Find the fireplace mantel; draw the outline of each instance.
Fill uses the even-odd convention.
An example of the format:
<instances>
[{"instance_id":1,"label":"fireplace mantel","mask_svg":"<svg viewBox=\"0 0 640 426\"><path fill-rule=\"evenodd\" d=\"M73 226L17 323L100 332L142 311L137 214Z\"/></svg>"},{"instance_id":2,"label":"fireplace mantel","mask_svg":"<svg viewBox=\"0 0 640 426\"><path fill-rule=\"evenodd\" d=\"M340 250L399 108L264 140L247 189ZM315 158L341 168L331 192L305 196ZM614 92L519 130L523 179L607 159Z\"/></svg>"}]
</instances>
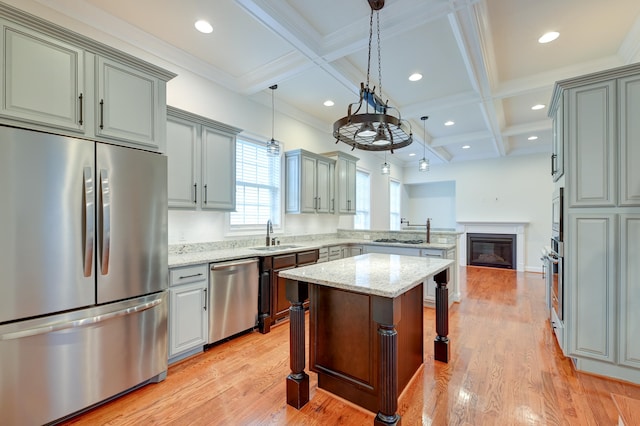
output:
<instances>
[{"instance_id":1,"label":"fireplace mantel","mask_svg":"<svg viewBox=\"0 0 640 426\"><path fill-rule=\"evenodd\" d=\"M505 234L516 234L516 267L517 271L525 271L525 229L529 222L525 221L457 221L457 231L464 235L459 239L459 258L461 266L466 266L467 261L466 258L467 247L466 238L466 233L482 233Z\"/></svg>"}]
</instances>

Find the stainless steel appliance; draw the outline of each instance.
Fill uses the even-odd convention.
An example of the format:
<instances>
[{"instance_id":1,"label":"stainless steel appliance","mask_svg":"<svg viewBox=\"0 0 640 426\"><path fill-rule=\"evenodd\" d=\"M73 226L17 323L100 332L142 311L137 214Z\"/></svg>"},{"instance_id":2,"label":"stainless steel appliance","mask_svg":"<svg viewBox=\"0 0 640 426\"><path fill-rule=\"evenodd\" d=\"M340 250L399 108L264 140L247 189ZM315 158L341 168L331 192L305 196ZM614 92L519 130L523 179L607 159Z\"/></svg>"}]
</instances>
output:
<instances>
[{"instance_id":1,"label":"stainless steel appliance","mask_svg":"<svg viewBox=\"0 0 640 426\"><path fill-rule=\"evenodd\" d=\"M258 318L258 304L259 274L258 259L253 258L241 260L211 264L209 302L210 309L209 334L209 343L213 343L256 326Z\"/></svg>"},{"instance_id":2,"label":"stainless steel appliance","mask_svg":"<svg viewBox=\"0 0 640 426\"><path fill-rule=\"evenodd\" d=\"M554 193L552 204L552 233L550 250L547 255L548 261L548 292L550 296L550 320L556 334L560 342L562 342L563 325L564 315L564 253L563 230L564 188L560 187Z\"/></svg>"},{"instance_id":3,"label":"stainless steel appliance","mask_svg":"<svg viewBox=\"0 0 640 426\"><path fill-rule=\"evenodd\" d=\"M0 126L0 325L0 416L4 425L37 425L57 420L150 380L163 380L167 369L167 228L166 157L158 154L85 140Z\"/></svg>"}]
</instances>

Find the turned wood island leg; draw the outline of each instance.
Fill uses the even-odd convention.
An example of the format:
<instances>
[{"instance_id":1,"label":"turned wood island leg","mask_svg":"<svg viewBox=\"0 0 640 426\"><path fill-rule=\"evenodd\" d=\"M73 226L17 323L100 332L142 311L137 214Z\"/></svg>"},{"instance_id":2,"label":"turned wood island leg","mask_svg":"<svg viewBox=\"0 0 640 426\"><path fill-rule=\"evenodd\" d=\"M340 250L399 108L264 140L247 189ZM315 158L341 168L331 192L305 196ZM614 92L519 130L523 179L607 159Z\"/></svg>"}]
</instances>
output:
<instances>
[{"instance_id":1,"label":"turned wood island leg","mask_svg":"<svg viewBox=\"0 0 640 426\"><path fill-rule=\"evenodd\" d=\"M397 414L398 402L398 334L396 328L401 316L401 297L392 299L372 296L373 319L378 325L379 349L379 373L378 378L379 392L378 396L379 410L374 420L374 425L378 426L387 425L401 425L401 417Z\"/></svg>"},{"instance_id":2,"label":"turned wood island leg","mask_svg":"<svg viewBox=\"0 0 640 426\"><path fill-rule=\"evenodd\" d=\"M450 354L449 351L448 325L449 321L448 306L448 290L447 286L449 279L449 270L448 268L434 276L434 280L437 284L435 298L436 296L436 329L437 335L434 341L434 359L443 362L448 363Z\"/></svg>"},{"instance_id":3,"label":"turned wood island leg","mask_svg":"<svg viewBox=\"0 0 640 426\"><path fill-rule=\"evenodd\" d=\"M305 370L305 315L303 303L308 297L308 283L286 279L286 295L291 304L290 309L290 367L291 371L286 380L287 404L299 409L305 405L309 400L309 377Z\"/></svg>"}]
</instances>

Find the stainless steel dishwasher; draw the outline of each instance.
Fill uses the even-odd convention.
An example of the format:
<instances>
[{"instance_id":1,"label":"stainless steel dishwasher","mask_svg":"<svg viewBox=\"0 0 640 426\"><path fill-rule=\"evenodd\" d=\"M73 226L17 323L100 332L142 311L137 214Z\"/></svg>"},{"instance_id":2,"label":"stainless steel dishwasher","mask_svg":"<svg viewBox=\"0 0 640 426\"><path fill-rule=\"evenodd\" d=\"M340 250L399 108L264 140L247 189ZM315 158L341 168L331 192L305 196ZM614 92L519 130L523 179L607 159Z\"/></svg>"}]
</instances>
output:
<instances>
[{"instance_id":1,"label":"stainless steel dishwasher","mask_svg":"<svg viewBox=\"0 0 640 426\"><path fill-rule=\"evenodd\" d=\"M259 275L258 258L253 258L227 262L210 264L210 281L209 304L210 308L209 327L209 338L208 343L213 343L233 335L252 328L256 325L258 313L258 285Z\"/></svg>"}]
</instances>

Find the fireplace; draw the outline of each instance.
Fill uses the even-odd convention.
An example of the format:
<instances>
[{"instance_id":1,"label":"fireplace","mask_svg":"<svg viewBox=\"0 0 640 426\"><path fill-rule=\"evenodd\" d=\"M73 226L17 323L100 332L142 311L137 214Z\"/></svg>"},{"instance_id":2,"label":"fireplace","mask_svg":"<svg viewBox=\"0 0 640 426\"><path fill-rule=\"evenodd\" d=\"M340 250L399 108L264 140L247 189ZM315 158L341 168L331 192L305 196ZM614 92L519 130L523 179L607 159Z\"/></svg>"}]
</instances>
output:
<instances>
[{"instance_id":1,"label":"fireplace","mask_svg":"<svg viewBox=\"0 0 640 426\"><path fill-rule=\"evenodd\" d=\"M516 234L510 234L471 233L467 233L467 265L484 266L508 269L516 269Z\"/></svg>"}]
</instances>

